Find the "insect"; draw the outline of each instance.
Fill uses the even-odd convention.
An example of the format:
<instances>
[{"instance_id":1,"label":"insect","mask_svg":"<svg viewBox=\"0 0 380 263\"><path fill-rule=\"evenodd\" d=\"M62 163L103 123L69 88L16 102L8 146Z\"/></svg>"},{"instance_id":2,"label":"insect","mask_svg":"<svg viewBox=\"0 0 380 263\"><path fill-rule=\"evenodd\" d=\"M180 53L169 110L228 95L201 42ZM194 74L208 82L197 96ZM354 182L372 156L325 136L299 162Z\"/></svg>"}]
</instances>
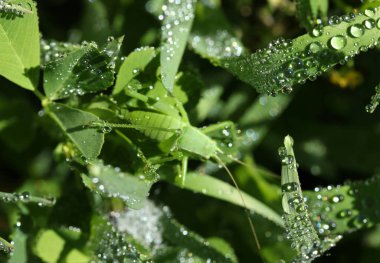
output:
<instances>
[{"instance_id":1,"label":"insect","mask_svg":"<svg viewBox=\"0 0 380 263\"><path fill-rule=\"evenodd\" d=\"M191 124L182 103L173 96L165 96L166 102L159 99L153 99L148 95L142 94L132 90L127 90L126 94L140 102L143 102L144 107L135 109L133 107L120 109L119 117L128 123L115 123L106 121L93 123L90 125L102 128L107 127L106 130L110 131L114 128L127 128L136 130L143 134L150 139L158 142L160 148L166 156L162 158L164 161L173 160L179 160L181 164L180 174L178 176L182 184L185 185L188 166L188 162L190 158L201 160L212 160L225 169L231 179L239 194L249 222L258 250L260 250L260 244L252 221L249 214L247 206L240 189L232 174L225 163L232 161L245 164L227 152L232 152L237 139L237 132L234 124L228 121L219 123L203 128L197 128Z\"/></svg>"}]
</instances>

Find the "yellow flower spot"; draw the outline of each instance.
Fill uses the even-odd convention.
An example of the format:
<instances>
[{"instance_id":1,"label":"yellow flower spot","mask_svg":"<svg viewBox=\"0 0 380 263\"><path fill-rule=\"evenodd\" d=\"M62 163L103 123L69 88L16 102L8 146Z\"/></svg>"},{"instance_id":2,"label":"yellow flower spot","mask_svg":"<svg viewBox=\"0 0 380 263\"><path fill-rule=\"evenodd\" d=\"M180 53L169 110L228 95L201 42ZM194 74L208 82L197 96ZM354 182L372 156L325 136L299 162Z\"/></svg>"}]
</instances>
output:
<instances>
[{"instance_id":1,"label":"yellow flower spot","mask_svg":"<svg viewBox=\"0 0 380 263\"><path fill-rule=\"evenodd\" d=\"M330 82L333 84L338 86L343 89L349 88L353 89L355 88L362 83L363 79L363 77L360 72L354 70L344 71L342 72L333 70L330 74Z\"/></svg>"}]
</instances>

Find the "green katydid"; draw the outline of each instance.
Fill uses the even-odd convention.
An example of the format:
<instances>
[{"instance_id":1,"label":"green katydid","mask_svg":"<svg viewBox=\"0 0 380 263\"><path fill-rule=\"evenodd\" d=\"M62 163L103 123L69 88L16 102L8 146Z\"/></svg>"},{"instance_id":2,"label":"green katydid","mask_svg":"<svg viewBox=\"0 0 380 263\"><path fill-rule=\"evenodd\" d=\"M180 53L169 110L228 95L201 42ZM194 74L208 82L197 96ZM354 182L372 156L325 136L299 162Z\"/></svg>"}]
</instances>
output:
<instances>
[{"instance_id":1,"label":"green katydid","mask_svg":"<svg viewBox=\"0 0 380 263\"><path fill-rule=\"evenodd\" d=\"M189 157L202 160L212 160L225 169L238 191L248 219L258 250L260 250L260 244L245 201L238 185L232 174L227 167L224 160L229 161L234 161L243 164L245 164L231 155L226 154L214 139L207 134L218 130L226 136L236 133L235 126L230 122L224 122L204 128L197 128L191 124L182 104L176 98L172 97L176 102L174 105L179 114L167 113L169 107L163 106L163 102L157 101L153 105L151 104L143 109L131 110L122 109L119 116L129 123L98 122L90 124L93 126L115 128L127 128L134 129L140 132L150 139L160 142L160 147L169 157L163 160L170 160L177 159L181 161L181 172L178 176L184 186L185 183ZM126 91L127 95L141 102L147 103L151 98L135 91ZM227 148L231 147L232 143L228 143Z\"/></svg>"}]
</instances>

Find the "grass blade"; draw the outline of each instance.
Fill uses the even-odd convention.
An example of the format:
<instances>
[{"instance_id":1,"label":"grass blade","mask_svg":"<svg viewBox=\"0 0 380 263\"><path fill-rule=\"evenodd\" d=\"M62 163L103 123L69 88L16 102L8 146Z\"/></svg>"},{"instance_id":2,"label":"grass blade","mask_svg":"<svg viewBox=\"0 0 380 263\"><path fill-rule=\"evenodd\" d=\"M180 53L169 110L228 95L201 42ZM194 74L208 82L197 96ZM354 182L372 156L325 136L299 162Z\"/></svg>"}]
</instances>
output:
<instances>
[{"instance_id":1,"label":"grass blade","mask_svg":"<svg viewBox=\"0 0 380 263\"><path fill-rule=\"evenodd\" d=\"M166 89L172 92L174 87L175 77L177 73L187 42L194 18L194 12L196 0L185 0L177 1L169 0L166 4L162 6L163 13L158 17L162 22L161 51L160 57L161 65L161 73L162 81Z\"/></svg>"},{"instance_id":2,"label":"grass blade","mask_svg":"<svg viewBox=\"0 0 380 263\"><path fill-rule=\"evenodd\" d=\"M205 195L221 200L243 207L242 201L237 189L231 185L213 177L207 175L194 173L188 173L186 179L185 184L182 186L186 189ZM269 207L264 204L246 193L242 192L243 197L247 206L251 211L256 213L270 220L280 226L284 225L283 221L279 215L273 210ZM178 182L177 185L182 187L181 182Z\"/></svg>"},{"instance_id":3,"label":"grass blade","mask_svg":"<svg viewBox=\"0 0 380 263\"><path fill-rule=\"evenodd\" d=\"M363 14L329 18L330 25L313 29L310 34L303 35L293 40L289 40L279 39L271 43L268 48L262 49L250 55L245 55L238 57L231 57L220 60L220 65L229 71L243 81L255 87L258 92L274 95L281 91L286 93L290 92L295 84L304 84L308 79L313 80L323 73L339 63L343 64L361 52L364 52L377 45L380 32L376 22L380 17L380 13L375 9L366 9Z\"/></svg>"}]
</instances>

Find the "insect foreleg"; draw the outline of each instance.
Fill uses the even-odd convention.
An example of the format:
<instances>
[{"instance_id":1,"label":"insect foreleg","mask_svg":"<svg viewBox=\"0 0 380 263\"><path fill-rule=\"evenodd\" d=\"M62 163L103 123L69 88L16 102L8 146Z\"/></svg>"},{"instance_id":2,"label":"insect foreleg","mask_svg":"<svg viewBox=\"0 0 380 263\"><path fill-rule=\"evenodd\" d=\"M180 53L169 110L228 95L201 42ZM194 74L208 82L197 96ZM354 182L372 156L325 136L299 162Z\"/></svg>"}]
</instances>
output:
<instances>
[{"instance_id":1,"label":"insect foreleg","mask_svg":"<svg viewBox=\"0 0 380 263\"><path fill-rule=\"evenodd\" d=\"M184 186L186 178L188 165L188 158L186 155L184 158L183 156L182 162L181 169L182 167L181 171L181 175L180 173L179 177L181 180L181 185Z\"/></svg>"}]
</instances>

